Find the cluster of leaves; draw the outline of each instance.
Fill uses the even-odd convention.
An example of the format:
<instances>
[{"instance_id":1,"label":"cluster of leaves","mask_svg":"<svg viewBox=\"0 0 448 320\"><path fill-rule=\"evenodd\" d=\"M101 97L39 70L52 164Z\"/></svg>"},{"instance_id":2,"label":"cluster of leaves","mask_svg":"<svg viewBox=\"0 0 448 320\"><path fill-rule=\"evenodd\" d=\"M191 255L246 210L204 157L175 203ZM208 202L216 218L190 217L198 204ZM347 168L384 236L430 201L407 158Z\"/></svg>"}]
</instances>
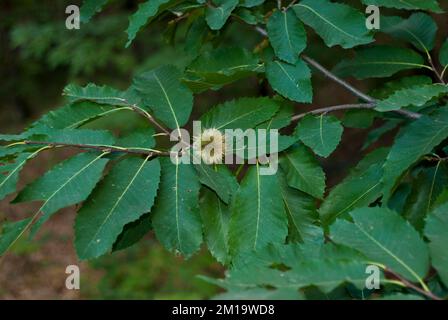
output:
<instances>
[{"instance_id":1,"label":"cluster of leaves","mask_svg":"<svg viewBox=\"0 0 448 320\"><path fill-rule=\"evenodd\" d=\"M439 50L440 71L432 57L438 27L430 14L443 12L436 1L362 0L363 4L402 9L407 18L382 15L381 31L367 30L363 13L351 5L325 0L281 1L247 0L178 1L172 0L151 0L143 2L131 17L127 33L129 46L141 28L149 22L170 20L169 25L183 25L186 31L182 43L195 58L182 70L168 64L139 74L126 92L90 84L84 87L69 84L64 91L68 104L37 121L21 134L0 136L0 140L14 142L0 149L1 169L0 198L15 192L20 171L28 161L44 151L58 147L75 146L85 151L62 162L19 192L14 202L44 201L35 215L22 221L4 224L0 241L0 254L4 254L29 227L33 236L42 224L61 208L83 202L75 221L75 247L80 259L91 259L112 251L129 247L151 230L166 248L189 258L205 243L214 257L230 269L225 280L211 280L229 291L222 297L271 298L360 298L373 293L364 291L366 265L373 264L383 269L381 298L435 298L447 295L448 278L447 271L448 212L447 165L448 110L443 99L448 91L443 79L448 61L448 41ZM200 118L204 128L229 129L282 129L294 126L292 120L299 120L292 134L280 136L280 170L272 176L260 174L261 164L246 165L243 171L224 166L174 164L166 155L166 145L154 130L179 129L188 124L193 108L194 96L208 90L217 90L247 76L269 82L273 95L241 98L214 106ZM328 158L339 145L345 127L370 127L375 117L383 124L370 132L365 145L367 149L384 134L398 127L400 131L390 147L375 149L357 164L343 181L329 190L319 157ZM366 103L293 115L292 103L310 103L314 100L310 65L342 84ZM155 127L116 137L110 131L86 129L85 125L110 113L132 111L145 117ZM328 51L335 46L355 50L355 55L340 62L331 73L304 53L311 30L321 38ZM219 41L229 26L242 23L249 25L261 42L251 50L238 45L222 46ZM394 77L366 96L339 78L347 75L361 79ZM87 21L109 1L85 1L82 20ZM347 112L343 121L328 113L353 106L357 114ZM394 46L375 44L376 33L384 34L393 40ZM412 69L419 73L408 77L404 71ZM407 10L419 10L408 15Z\"/></svg>"}]
</instances>

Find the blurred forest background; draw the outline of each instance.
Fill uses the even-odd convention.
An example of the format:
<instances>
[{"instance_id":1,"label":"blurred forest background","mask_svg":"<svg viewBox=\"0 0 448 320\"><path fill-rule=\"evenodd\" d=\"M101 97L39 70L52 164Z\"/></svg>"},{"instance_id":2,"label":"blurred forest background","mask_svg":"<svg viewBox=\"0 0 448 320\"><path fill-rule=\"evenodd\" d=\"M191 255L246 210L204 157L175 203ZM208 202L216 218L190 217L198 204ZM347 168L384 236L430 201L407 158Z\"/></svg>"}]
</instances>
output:
<instances>
[{"instance_id":1,"label":"blurred forest background","mask_svg":"<svg viewBox=\"0 0 448 320\"><path fill-rule=\"evenodd\" d=\"M175 23L175 15L165 15L161 23L154 23L139 34L131 47L125 50L128 17L136 10L139 0L113 0L106 10L87 24L82 24L80 30L66 30L65 25L65 8L71 4L80 5L82 1L48 0L2 0L0 4L0 133L18 133L42 114L63 104L62 90L69 82L84 85L90 82L109 85L121 89L127 88L134 74L164 64L173 64L182 67L194 58L192 51L184 49L183 39L186 32L184 27ZM186 261L169 253L159 245L151 233L139 244L124 252L118 252L91 262L78 262L72 244L75 207L58 213L46 224L35 241L21 240L0 266L0 299L78 299L198 299L209 298L219 292L215 287L197 278L199 274L217 277L223 276L223 269L205 251ZM375 128L377 121L345 130L342 144L331 158L321 160L329 179L329 188L345 176L347 168L356 163L367 150L361 150L368 133L367 127ZM240 81L217 92L209 91L195 98L195 118L214 104L238 97L273 94L268 86L254 78ZM335 84L316 74L313 81L315 99L312 105L296 105L297 112L332 105L358 101ZM222 42L253 49L262 39L257 33L237 22L232 22L223 32ZM31 181L73 151L67 150L61 152L44 154L37 160L32 160L22 174L22 181ZM328 68L334 66L343 55L338 48L324 50L320 38L310 36L307 52ZM16 220L30 216L39 206L31 204L11 205L12 196L0 203L0 219ZM141 125L137 117L120 113L96 124L126 131ZM70 291L65 288L65 267L77 263L81 269L81 291ZM448 32L448 21L439 15L438 20L443 37L439 35L437 49ZM378 82L360 82L349 80L367 93ZM348 112L343 120L348 128L357 118L357 112ZM386 136L372 148L387 144L390 139ZM354 0L352 5L362 8L358 0Z\"/></svg>"}]
</instances>

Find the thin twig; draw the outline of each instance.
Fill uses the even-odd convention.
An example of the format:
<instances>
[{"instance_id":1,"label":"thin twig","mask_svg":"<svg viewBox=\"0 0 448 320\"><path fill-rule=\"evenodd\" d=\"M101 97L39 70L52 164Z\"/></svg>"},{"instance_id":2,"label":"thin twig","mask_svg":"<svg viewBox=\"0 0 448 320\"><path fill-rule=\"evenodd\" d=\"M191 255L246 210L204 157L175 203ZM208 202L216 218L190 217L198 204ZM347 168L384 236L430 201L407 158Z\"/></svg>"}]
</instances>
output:
<instances>
[{"instance_id":1,"label":"thin twig","mask_svg":"<svg viewBox=\"0 0 448 320\"><path fill-rule=\"evenodd\" d=\"M376 104L377 102L375 99L357 89L344 80L340 78L313 59L305 55L302 55L302 58L311 65L327 77L339 84L352 93L357 96L361 99L370 104ZM421 117L421 114L406 110L394 110L393 112L397 113L412 119L417 119ZM256 25L255 30L264 36L268 35L266 31L262 28Z\"/></svg>"},{"instance_id":2,"label":"thin twig","mask_svg":"<svg viewBox=\"0 0 448 320\"><path fill-rule=\"evenodd\" d=\"M30 145L46 145L52 147L70 147L86 149L91 149L104 152L119 152L123 153L150 156L170 156L170 152L164 152L156 150L143 149L125 148L120 147L116 146L92 145L86 144L76 144L55 142L39 141L34 141L26 140L23 144Z\"/></svg>"},{"instance_id":3,"label":"thin twig","mask_svg":"<svg viewBox=\"0 0 448 320\"><path fill-rule=\"evenodd\" d=\"M385 268L385 272L391 275L398 280L403 283L406 287L415 291L433 300L444 300L433 293L431 291L427 291L415 285L414 284L392 270Z\"/></svg>"},{"instance_id":4,"label":"thin twig","mask_svg":"<svg viewBox=\"0 0 448 320\"><path fill-rule=\"evenodd\" d=\"M294 5L298 0L294 0L283 10L286 11Z\"/></svg>"},{"instance_id":5,"label":"thin twig","mask_svg":"<svg viewBox=\"0 0 448 320\"><path fill-rule=\"evenodd\" d=\"M367 95L355 88L351 85L337 76L313 59L305 55L302 55L303 59L323 74L327 77L336 82L363 100L369 103L374 103L375 99Z\"/></svg>"},{"instance_id":6,"label":"thin twig","mask_svg":"<svg viewBox=\"0 0 448 320\"><path fill-rule=\"evenodd\" d=\"M430 64L433 71L437 77L440 82L440 83L445 84L445 82L442 75L440 74L435 66L432 58L430 53L428 51L428 60Z\"/></svg>"},{"instance_id":7,"label":"thin twig","mask_svg":"<svg viewBox=\"0 0 448 320\"><path fill-rule=\"evenodd\" d=\"M324 114L337 111L339 110L360 109L373 109L376 105L372 103L366 103L364 104L349 104L339 105L328 107L311 110L311 111L295 115L290 119L293 121L298 120L306 116L307 115L313 115Z\"/></svg>"},{"instance_id":8,"label":"thin twig","mask_svg":"<svg viewBox=\"0 0 448 320\"><path fill-rule=\"evenodd\" d=\"M169 136L170 134L169 130L167 129L159 123L147 112L143 109L134 104L133 105L129 105L129 107L137 113L141 115L147 119L155 126L163 132L164 134Z\"/></svg>"}]
</instances>

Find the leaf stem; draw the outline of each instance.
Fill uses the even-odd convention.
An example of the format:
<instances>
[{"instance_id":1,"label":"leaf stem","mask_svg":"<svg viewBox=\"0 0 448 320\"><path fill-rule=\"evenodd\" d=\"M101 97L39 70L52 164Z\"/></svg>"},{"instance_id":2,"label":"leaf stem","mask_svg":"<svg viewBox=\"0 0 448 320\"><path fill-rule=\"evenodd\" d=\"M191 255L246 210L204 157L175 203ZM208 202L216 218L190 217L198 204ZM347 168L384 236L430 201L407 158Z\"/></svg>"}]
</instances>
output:
<instances>
[{"instance_id":1,"label":"leaf stem","mask_svg":"<svg viewBox=\"0 0 448 320\"><path fill-rule=\"evenodd\" d=\"M421 282L422 288L419 287L415 285L411 282L404 278L402 276L390 269L386 268L385 272L391 275L395 278L399 280L404 286L417 292L433 300L443 300L443 299L437 296L429 290L429 289L424 282Z\"/></svg>"}]
</instances>

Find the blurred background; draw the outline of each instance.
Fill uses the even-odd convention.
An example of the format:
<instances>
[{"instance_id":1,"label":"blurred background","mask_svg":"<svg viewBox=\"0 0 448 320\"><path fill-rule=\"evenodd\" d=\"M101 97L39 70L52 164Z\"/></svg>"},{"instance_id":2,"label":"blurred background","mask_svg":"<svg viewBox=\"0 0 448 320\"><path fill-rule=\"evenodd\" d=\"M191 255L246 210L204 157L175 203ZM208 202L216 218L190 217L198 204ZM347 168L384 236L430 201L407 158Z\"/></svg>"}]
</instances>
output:
<instances>
[{"instance_id":1,"label":"blurred background","mask_svg":"<svg viewBox=\"0 0 448 320\"><path fill-rule=\"evenodd\" d=\"M128 16L136 10L139 0L112 0L105 10L88 24L82 24L80 30L66 30L65 25L65 8L71 4L80 5L82 1L48 0L1 0L0 5L0 133L17 133L43 114L64 104L62 89L69 83L85 85L90 82L112 86L119 89L127 88L136 73L167 63L175 64L182 67L194 58L194 53L185 50L182 41L186 31L170 22L174 17L167 16L161 23L154 23L140 32L130 48L125 49ZM73 224L76 208L68 208L55 215L43 228L36 240L22 239L0 265L0 299L206 299L218 293L217 288L199 279L197 275L223 277L223 268L204 250L187 261L168 252L159 245L151 233L143 241L124 252L118 252L90 262L78 262L73 247ZM344 117L346 127L342 143L330 159L320 159L327 174L329 187L341 180L349 168L371 149L389 143L390 139L387 135L367 151L361 151L369 127L374 128L380 124L378 120L359 123L359 114L355 112ZM218 91L208 91L195 98L194 120L214 104L239 97L273 94L269 87L255 78L240 80ZM317 74L313 79L315 100L312 105L296 105L297 112L330 105L357 102L356 98L321 76ZM234 23L223 32L215 46L227 43L252 49L263 39L251 29L238 23ZM30 162L22 173L20 186L32 181L73 151L66 150L43 154ZM325 49L320 39L310 32L307 52L329 69L348 53L337 48ZM11 205L14 195L0 202L0 220L18 220L32 215L39 207L37 203ZM107 127L122 131L130 130L142 124L137 116L121 114L94 123L99 127ZM72 291L65 289L65 267L75 263L81 268L81 291ZM447 35L447 20L438 15L440 31L437 48ZM374 81L357 82L350 78L351 82L366 92L379 84ZM359 1L354 0L353 5L364 10Z\"/></svg>"}]
</instances>

